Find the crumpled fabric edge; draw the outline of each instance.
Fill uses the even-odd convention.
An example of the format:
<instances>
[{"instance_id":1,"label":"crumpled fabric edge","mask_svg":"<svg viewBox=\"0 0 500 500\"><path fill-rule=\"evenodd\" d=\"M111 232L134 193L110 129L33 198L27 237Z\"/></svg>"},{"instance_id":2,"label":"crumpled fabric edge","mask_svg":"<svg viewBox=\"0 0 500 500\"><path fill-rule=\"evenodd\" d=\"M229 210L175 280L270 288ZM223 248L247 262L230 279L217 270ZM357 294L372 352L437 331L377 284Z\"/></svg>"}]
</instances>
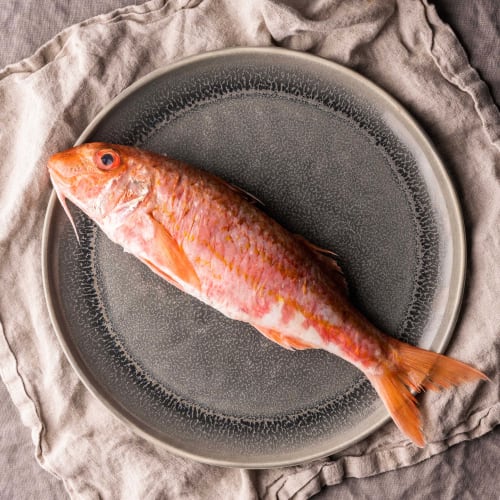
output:
<instances>
[{"instance_id":1,"label":"crumpled fabric edge","mask_svg":"<svg viewBox=\"0 0 500 500\"><path fill-rule=\"evenodd\" d=\"M428 0L420 0L429 29L425 35L428 50L436 65L445 79L463 91L468 93L474 101L475 108L479 116L493 146L500 150L500 111L494 100L488 87L470 63L465 50L451 28L440 19L434 5L430 5ZM439 26L439 31L435 29Z\"/></svg>"},{"instance_id":2,"label":"crumpled fabric edge","mask_svg":"<svg viewBox=\"0 0 500 500\"><path fill-rule=\"evenodd\" d=\"M0 321L0 378L5 385L14 404L18 409L23 424L30 429L32 441L35 446L35 457L40 466L58 479L62 481L67 492L72 495L73 491L70 483L58 475L56 471L51 468L44 458L43 449L43 435L44 429L37 406L33 399L28 395L23 381L17 369L17 360L11 349L5 334L2 323Z\"/></svg>"},{"instance_id":3,"label":"crumpled fabric edge","mask_svg":"<svg viewBox=\"0 0 500 500\"><path fill-rule=\"evenodd\" d=\"M192 8L197 6L202 0L150 0L140 5L132 5L113 10L107 13L98 15L66 28L45 43L40 47L30 56L17 62L8 65L0 69L0 80L16 73L33 73L47 65L56 58L58 53L63 49L66 42L76 30L100 23L118 22L124 20L134 19L139 22L147 15L151 14L163 17L168 12L172 13L185 8Z\"/></svg>"},{"instance_id":4,"label":"crumpled fabric edge","mask_svg":"<svg viewBox=\"0 0 500 500\"><path fill-rule=\"evenodd\" d=\"M443 441L428 444L425 449L416 449L411 446L403 446L381 451L375 451L371 455L377 465L369 470L363 469L361 474L353 472L360 469L356 462L366 457L346 456L334 462L321 463L316 466L298 473L294 479L293 484L287 484L290 476L284 475L269 488L266 493L266 498L276 498L284 500L304 500L319 492L323 487L337 485L347 478L362 478L371 477L398 469L402 452L407 455L407 467L415 465L444 452L453 446L460 443L481 437L490 432L498 425L500 418L500 402L492 407L482 410L471 416L468 421L475 420L477 424L471 428L464 428L458 426L455 433Z\"/></svg>"}]
</instances>

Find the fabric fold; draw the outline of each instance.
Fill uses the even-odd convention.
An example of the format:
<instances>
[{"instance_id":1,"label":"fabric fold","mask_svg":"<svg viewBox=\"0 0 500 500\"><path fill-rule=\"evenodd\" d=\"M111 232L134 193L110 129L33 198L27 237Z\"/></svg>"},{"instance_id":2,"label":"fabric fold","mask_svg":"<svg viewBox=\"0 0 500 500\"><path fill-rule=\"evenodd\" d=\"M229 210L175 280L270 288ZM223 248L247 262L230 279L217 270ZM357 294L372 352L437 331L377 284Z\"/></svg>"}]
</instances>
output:
<instances>
[{"instance_id":1,"label":"fabric fold","mask_svg":"<svg viewBox=\"0 0 500 500\"><path fill-rule=\"evenodd\" d=\"M493 145L500 150L500 113L492 97L487 85L480 77L477 72L468 62L467 54L449 26L444 25L439 18L434 6L429 4L426 0L421 0L428 24L428 35L427 39L428 49L444 77L451 83L470 95L474 102L476 110Z\"/></svg>"}]
</instances>

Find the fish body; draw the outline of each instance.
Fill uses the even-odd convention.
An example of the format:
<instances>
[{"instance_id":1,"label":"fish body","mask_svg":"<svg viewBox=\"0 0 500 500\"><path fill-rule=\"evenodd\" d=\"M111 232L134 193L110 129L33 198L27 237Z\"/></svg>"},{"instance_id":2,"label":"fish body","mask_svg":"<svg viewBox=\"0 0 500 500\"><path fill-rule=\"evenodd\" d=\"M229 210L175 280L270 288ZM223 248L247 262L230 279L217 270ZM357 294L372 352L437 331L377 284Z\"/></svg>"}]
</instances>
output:
<instances>
[{"instance_id":1,"label":"fish body","mask_svg":"<svg viewBox=\"0 0 500 500\"><path fill-rule=\"evenodd\" d=\"M406 344L384 334L368 321L350 302L344 277L331 253L286 230L257 207L251 195L213 175L176 160L130 147L100 143L90 143L56 154L49 159L48 168L56 193L68 214L65 199L69 199L95 221L110 239L138 258L164 279L233 319L248 322L269 339L288 349L323 349L341 357L362 370L377 390L397 425L418 446L424 445L419 412L412 391L441 388L470 380L487 378L484 374L456 360Z\"/></svg>"}]
</instances>

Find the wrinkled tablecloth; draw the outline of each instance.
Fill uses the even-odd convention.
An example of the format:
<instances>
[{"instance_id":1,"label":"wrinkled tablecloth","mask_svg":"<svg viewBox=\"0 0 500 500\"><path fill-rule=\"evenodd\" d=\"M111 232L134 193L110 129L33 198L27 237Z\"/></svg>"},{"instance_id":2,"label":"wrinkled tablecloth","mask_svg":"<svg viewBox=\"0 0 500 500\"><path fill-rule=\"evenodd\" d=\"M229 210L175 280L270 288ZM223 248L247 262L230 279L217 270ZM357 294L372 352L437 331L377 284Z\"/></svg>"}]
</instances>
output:
<instances>
[{"instance_id":1,"label":"wrinkled tablecloth","mask_svg":"<svg viewBox=\"0 0 500 500\"><path fill-rule=\"evenodd\" d=\"M83 498L176 498L183 495L192 498L307 498L325 484L334 484L346 477L365 477L417 463L457 443L483 435L499 423L498 380L500 274L498 270L499 240L499 213L500 117L487 88L470 65L452 31L442 23L426 1L398 0L311 1L304 7L304 2L254 1L152 1L140 6L132 6L90 20L62 32L31 57L0 72L0 108L3 113L0 132L0 283L0 374L32 435L40 465L61 478L70 494ZM149 71L189 55L230 46L261 46L278 45L295 50L306 50L355 69L391 93L416 117L434 141L454 181L462 203L469 241L468 281L460 320L447 353L485 371L493 381L420 397L429 444L423 451L406 442L391 422L369 438L334 457L291 468L256 471L211 467L174 456L136 436L107 412L82 386L61 352L48 318L41 282L40 262L42 222L51 187L44 166L50 153L70 146L97 112L115 95Z\"/></svg>"}]
</instances>

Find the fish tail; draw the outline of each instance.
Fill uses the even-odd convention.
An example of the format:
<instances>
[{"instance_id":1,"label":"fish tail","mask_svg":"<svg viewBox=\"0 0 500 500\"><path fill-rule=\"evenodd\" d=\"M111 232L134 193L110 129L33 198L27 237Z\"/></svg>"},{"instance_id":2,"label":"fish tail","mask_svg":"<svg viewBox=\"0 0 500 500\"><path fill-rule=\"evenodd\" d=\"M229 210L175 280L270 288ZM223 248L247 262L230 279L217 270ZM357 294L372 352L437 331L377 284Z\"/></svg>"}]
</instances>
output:
<instances>
[{"instance_id":1,"label":"fish tail","mask_svg":"<svg viewBox=\"0 0 500 500\"><path fill-rule=\"evenodd\" d=\"M425 389L436 391L463 383L480 379L488 381L488 377L481 372L464 363L440 354L410 345L392 338L390 342L391 349L390 358L382 362L373 373L366 374L387 408L392 418L401 431L419 447L424 447L425 441L422 429L421 416L413 392L420 392Z\"/></svg>"}]
</instances>

